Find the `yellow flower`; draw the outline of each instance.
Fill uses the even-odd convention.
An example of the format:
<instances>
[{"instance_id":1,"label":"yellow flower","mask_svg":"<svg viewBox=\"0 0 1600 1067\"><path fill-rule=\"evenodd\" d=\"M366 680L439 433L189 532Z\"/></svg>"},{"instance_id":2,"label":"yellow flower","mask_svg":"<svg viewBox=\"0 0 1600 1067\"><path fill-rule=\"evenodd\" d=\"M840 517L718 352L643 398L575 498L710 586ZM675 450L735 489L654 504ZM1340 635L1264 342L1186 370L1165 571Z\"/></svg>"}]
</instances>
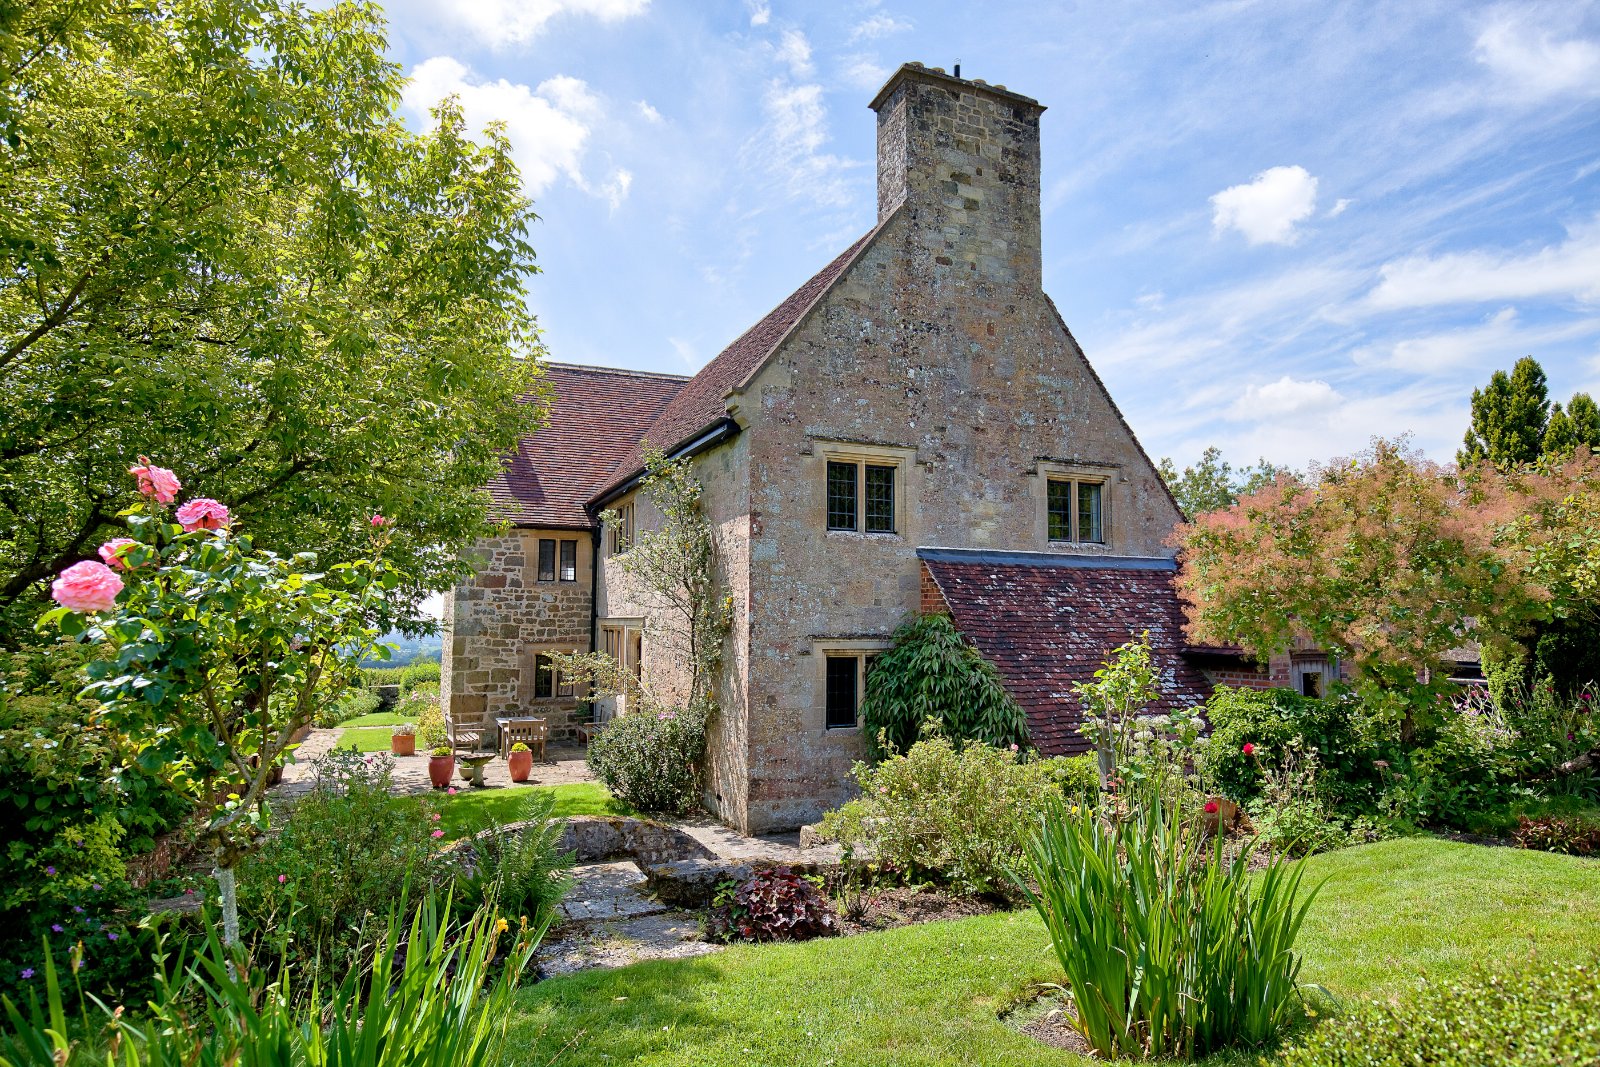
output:
<instances>
[{"instance_id":1,"label":"yellow flower","mask_svg":"<svg viewBox=\"0 0 1600 1067\"><path fill-rule=\"evenodd\" d=\"M506 932L508 928L508 922L503 917L497 920L495 927L495 931L497 934Z\"/></svg>"}]
</instances>

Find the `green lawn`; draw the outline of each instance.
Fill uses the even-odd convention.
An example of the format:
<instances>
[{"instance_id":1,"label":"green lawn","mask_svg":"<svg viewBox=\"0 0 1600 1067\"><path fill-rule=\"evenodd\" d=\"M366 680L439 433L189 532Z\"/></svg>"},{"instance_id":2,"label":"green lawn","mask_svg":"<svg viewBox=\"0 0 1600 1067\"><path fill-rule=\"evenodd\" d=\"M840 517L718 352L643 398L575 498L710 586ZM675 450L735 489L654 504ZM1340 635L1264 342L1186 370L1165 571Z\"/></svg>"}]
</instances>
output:
<instances>
[{"instance_id":1,"label":"green lawn","mask_svg":"<svg viewBox=\"0 0 1600 1067\"><path fill-rule=\"evenodd\" d=\"M1052 979L1057 969L1042 928L1030 911L796 945L739 947L695 960L657 962L551 980L523 990L513 1027L519 1064L558 1061L567 1067L618 1063L712 1065L1084 1065L1095 1062L1041 1046L998 1021L997 1013L1031 981ZM1581 958L1600 940L1600 861L1412 838L1350 849L1311 861L1313 879L1328 878L1299 942L1306 958L1301 980L1322 985L1341 998L1404 993L1417 976L1459 974L1474 960L1519 961L1536 951L1544 958ZM1214 1058L1213 1065L1253 1063L1253 1056Z\"/></svg>"},{"instance_id":2,"label":"green lawn","mask_svg":"<svg viewBox=\"0 0 1600 1067\"><path fill-rule=\"evenodd\" d=\"M529 794L534 792L555 794L555 815L562 817L577 815L632 815L632 809L611 795L604 786L597 783L575 783L552 786L530 786L471 789L458 784L458 790L454 795L438 792L431 795L438 803L442 817L439 825L450 839L465 836L488 827L493 820L504 824L518 819Z\"/></svg>"},{"instance_id":3,"label":"green lawn","mask_svg":"<svg viewBox=\"0 0 1600 1067\"><path fill-rule=\"evenodd\" d=\"M391 726L414 721L414 717L388 712L377 712L354 717L340 724L344 728L356 728L386 726Z\"/></svg>"},{"instance_id":4,"label":"green lawn","mask_svg":"<svg viewBox=\"0 0 1600 1067\"><path fill-rule=\"evenodd\" d=\"M391 752L392 731L387 727L362 729L344 729L337 742L337 747L344 749L353 749L362 753L379 752Z\"/></svg>"}]
</instances>

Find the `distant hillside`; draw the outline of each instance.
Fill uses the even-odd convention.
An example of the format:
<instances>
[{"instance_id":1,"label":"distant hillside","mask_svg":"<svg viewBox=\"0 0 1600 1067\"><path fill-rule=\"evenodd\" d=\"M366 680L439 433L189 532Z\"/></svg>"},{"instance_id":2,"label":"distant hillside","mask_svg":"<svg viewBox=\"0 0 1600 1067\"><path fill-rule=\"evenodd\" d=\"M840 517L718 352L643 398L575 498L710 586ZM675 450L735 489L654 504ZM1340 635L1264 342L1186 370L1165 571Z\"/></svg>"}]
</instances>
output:
<instances>
[{"instance_id":1,"label":"distant hillside","mask_svg":"<svg viewBox=\"0 0 1600 1067\"><path fill-rule=\"evenodd\" d=\"M440 636L436 634L417 637L409 637L399 632L392 632L382 637L382 643L394 646L395 650L391 658L387 660L371 659L363 662L362 666L403 666L416 662L439 661L442 653L442 641Z\"/></svg>"}]
</instances>

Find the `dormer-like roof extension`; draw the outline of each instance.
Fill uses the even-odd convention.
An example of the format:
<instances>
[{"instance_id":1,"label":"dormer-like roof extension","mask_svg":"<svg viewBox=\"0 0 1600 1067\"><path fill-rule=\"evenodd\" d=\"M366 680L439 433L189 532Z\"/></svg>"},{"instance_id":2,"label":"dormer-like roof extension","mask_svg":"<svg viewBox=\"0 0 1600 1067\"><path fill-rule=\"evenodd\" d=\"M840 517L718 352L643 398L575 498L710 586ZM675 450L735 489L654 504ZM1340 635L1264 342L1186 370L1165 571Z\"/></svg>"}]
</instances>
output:
<instances>
[{"instance_id":1,"label":"dormer-like roof extension","mask_svg":"<svg viewBox=\"0 0 1600 1067\"><path fill-rule=\"evenodd\" d=\"M545 380L553 395L546 426L521 439L499 475L487 487L495 505L495 515L518 526L558 529L593 529L595 524L585 505L596 492L604 488L620 459L633 453L658 415L690 380L682 376L608 368L555 363L545 365Z\"/></svg>"}]
</instances>

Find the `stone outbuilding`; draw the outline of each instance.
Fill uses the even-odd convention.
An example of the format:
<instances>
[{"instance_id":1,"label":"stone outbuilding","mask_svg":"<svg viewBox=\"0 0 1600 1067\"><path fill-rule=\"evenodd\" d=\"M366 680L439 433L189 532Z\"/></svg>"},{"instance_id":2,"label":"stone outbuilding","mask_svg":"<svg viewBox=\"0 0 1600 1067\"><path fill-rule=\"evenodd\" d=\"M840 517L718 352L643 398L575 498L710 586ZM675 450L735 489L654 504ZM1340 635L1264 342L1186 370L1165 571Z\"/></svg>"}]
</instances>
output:
<instances>
[{"instance_id":1,"label":"stone outbuilding","mask_svg":"<svg viewBox=\"0 0 1600 1067\"><path fill-rule=\"evenodd\" d=\"M704 802L726 822L745 831L798 827L850 796L850 765L864 753L858 710L868 664L918 608L949 611L1025 706L1035 743L1048 753L1082 748L1069 682L1089 677L1111 648L1150 630L1167 703L1203 701L1214 670L1265 678L1230 651L1185 648L1168 538L1181 512L1041 284L1040 102L1012 91L910 63L896 71L871 103L878 125L877 223L691 378L555 364L547 372L554 398L547 425L524 441L490 491L511 529L481 546L479 575L447 597L444 692L454 715L547 714L561 738L622 712L611 700L587 705L548 665L549 652L604 649L669 700L684 687L681 658L654 636L656 619L612 561L630 534L660 521L640 489L645 442L691 460L720 542L721 575L735 615L717 691ZM622 528L601 530L597 516L608 508L622 516Z\"/></svg>"}]
</instances>

